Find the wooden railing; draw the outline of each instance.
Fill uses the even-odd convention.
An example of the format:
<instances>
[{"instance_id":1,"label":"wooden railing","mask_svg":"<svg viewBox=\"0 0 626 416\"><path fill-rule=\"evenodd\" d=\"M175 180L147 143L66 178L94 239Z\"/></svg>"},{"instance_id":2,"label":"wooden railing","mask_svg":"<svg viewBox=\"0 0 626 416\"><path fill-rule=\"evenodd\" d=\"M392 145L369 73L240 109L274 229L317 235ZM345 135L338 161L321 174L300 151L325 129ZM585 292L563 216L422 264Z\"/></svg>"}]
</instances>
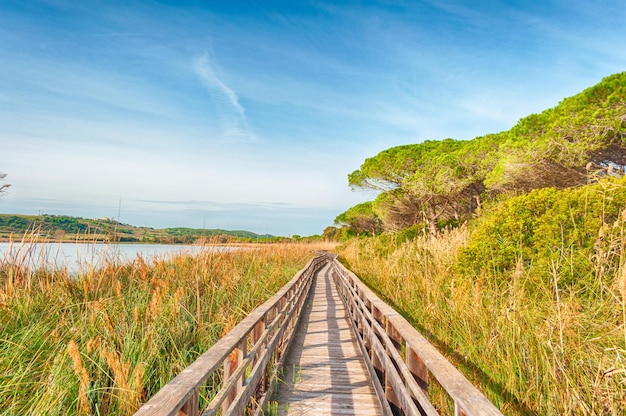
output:
<instances>
[{"instance_id":1,"label":"wooden railing","mask_svg":"<svg viewBox=\"0 0 626 416\"><path fill-rule=\"evenodd\" d=\"M227 334L152 397L135 415L139 416L156 415L167 416L199 415L199 392L210 376L221 380L221 384L214 396L209 401L202 415L207 416L218 414L262 414L273 391L277 375L281 369L285 353L289 345L311 285L312 278L316 271L332 258L321 252L306 265L294 278L269 300L254 310Z\"/></svg>"},{"instance_id":2,"label":"wooden railing","mask_svg":"<svg viewBox=\"0 0 626 416\"><path fill-rule=\"evenodd\" d=\"M498 409L400 315L380 299L332 255L319 252L294 278L269 300L254 310L225 336L165 386L137 411L136 416L158 415L167 416L200 415L200 392L210 378L217 381L206 400L202 416L223 415L264 414L277 382L289 346L315 273L328 262L332 262L333 276L339 293L345 305L385 414L420 415L439 415L428 396L431 379L435 380L453 401L455 416L492 416L501 415Z\"/></svg>"},{"instance_id":3,"label":"wooden railing","mask_svg":"<svg viewBox=\"0 0 626 416\"><path fill-rule=\"evenodd\" d=\"M399 314L379 298L335 258L333 262L333 275L340 295L347 309L380 399L387 413L410 415L439 415L428 397L430 377L434 378L453 402L455 416L490 416L501 415L500 411L479 391L419 333Z\"/></svg>"}]
</instances>

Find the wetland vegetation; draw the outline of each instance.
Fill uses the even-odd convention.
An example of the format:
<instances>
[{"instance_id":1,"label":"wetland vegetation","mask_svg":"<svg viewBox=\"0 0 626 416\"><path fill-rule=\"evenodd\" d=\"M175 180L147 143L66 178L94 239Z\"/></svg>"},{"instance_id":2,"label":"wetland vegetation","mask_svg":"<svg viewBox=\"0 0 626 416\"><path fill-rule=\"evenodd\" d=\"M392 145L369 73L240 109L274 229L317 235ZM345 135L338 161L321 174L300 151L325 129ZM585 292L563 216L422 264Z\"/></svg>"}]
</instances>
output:
<instances>
[{"instance_id":1,"label":"wetland vegetation","mask_svg":"<svg viewBox=\"0 0 626 416\"><path fill-rule=\"evenodd\" d=\"M77 276L69 275L66 270L32 269L19 264L2 263L0 271L0 413L5 414L130 414L172 378L194 360L247 314L277 291L312 257L312 251L330 246L322 244L272 244L234 252L204 251L192 256L181 255L148 261L140 256L125 265L112 262ZM212 392L210 383L203 392L202 401Z\"/></svg>"}]
</instances>

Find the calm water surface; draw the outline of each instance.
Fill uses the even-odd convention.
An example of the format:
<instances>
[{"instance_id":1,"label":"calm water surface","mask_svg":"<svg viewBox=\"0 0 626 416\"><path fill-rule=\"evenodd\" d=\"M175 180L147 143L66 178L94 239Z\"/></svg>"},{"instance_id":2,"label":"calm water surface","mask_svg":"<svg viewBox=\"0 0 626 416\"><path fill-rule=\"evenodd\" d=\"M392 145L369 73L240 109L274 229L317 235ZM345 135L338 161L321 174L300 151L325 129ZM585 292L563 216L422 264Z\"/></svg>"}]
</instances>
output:
<instances>
[{"instance_id":1,"label":"calm water surface","mask_svg":"<svg viewBox=\"0 0 626 416\"><path fill-rule=\"evenodd\" d=\"M156 257L160 259L182 254L194 254L204 251L212 252L237 250L237 247L227 246L170 245L152 244L103 244L97 243L93 244L85 243L41 243L22 245L18 243L0 243L0 261L9 262L25 265L29 267L66 268L71 273L77 273L93 268L97 268L106 262L124 263L134 260L139 256L148 262Z\"/></svg>"}]
</instances>

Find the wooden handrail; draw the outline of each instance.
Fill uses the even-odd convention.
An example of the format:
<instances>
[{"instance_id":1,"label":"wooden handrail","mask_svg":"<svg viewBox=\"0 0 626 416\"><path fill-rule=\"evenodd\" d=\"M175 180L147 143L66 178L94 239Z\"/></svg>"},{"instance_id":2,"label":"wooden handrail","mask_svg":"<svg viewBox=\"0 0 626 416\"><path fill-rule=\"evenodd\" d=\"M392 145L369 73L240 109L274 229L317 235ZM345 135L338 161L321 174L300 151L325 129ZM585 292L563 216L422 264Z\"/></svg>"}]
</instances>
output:
<instances>
[{"instance_id":1,"label":"wooden handrail","mask_svg":"<svg viewBox=\"0 0 626 416\"><path fill-rule=\"evenodd\" d=\"M240 415L247 409L252 413L260 414L266 406L276 383L276 377L280 370L303 306L310 289L312 278L316 271L333 257L325 253L318 253L294 278L262 305L255 309L227 334L161 389L134 414L138 416L197 416L199 412L199 390L212 374L217 374L222 380L221 386L202 414L208 416L216 414L221 408L223 415Z\"/></svg>"},{"instance_id":2,"label":"wooden handrail","mask_svg":"<svg viewBox=\"0 0 626 416\"><path fill-rule=\"evenodd\" d=\"M368 366L374 369L374 382L378 383L377 390L382 393L381 401L385 400L402 415L438 415L428 398L429 375L434 378L454 402L456 416L493 416L503 414L475 387L405 319L379 298L352 273L334 257L332 266L334 278L339 292L350 315L353 327L364 351Z\"/></svg>"}]
</instances>

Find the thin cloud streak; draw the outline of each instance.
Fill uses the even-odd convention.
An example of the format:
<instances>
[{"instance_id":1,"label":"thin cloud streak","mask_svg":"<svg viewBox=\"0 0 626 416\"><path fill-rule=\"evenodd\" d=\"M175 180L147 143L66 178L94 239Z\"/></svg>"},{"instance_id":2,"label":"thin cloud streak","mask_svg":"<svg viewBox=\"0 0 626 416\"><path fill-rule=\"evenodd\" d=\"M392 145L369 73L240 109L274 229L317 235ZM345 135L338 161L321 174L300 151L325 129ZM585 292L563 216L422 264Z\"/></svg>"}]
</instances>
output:
<instances>
[{"instance_id":1,"label":"thin cloud streak","mask_svg":"<svg viewBox=\"0 0 626 416\"><path fill-rule=\"evenodd\" d=\"M228 101L240 116L245 117L245 112L243 108L239 103L239 99L233 90L226 85L216 74L209 61L208 56L206 54L194 60L194 69L207 89L212 92L217 88L223 95L227 97Z\"/></svg>"},{"instance_id":2,"label":"thin cloud streak","mask_svg":"<svg viewBox=\"0 0 626 416\"><path fill-rule=\"evenodd\" d=\"M216 73L214 68L209 59L208 54L204 54L193 61L193 70L198 77L205 88L210 94L218 108L222 118L223 136L228 139L256 141L256 137L250 128L246 117L245 110L239 101L239 98L233 89L226 85Z\"/></svg>"}]
</instances>

